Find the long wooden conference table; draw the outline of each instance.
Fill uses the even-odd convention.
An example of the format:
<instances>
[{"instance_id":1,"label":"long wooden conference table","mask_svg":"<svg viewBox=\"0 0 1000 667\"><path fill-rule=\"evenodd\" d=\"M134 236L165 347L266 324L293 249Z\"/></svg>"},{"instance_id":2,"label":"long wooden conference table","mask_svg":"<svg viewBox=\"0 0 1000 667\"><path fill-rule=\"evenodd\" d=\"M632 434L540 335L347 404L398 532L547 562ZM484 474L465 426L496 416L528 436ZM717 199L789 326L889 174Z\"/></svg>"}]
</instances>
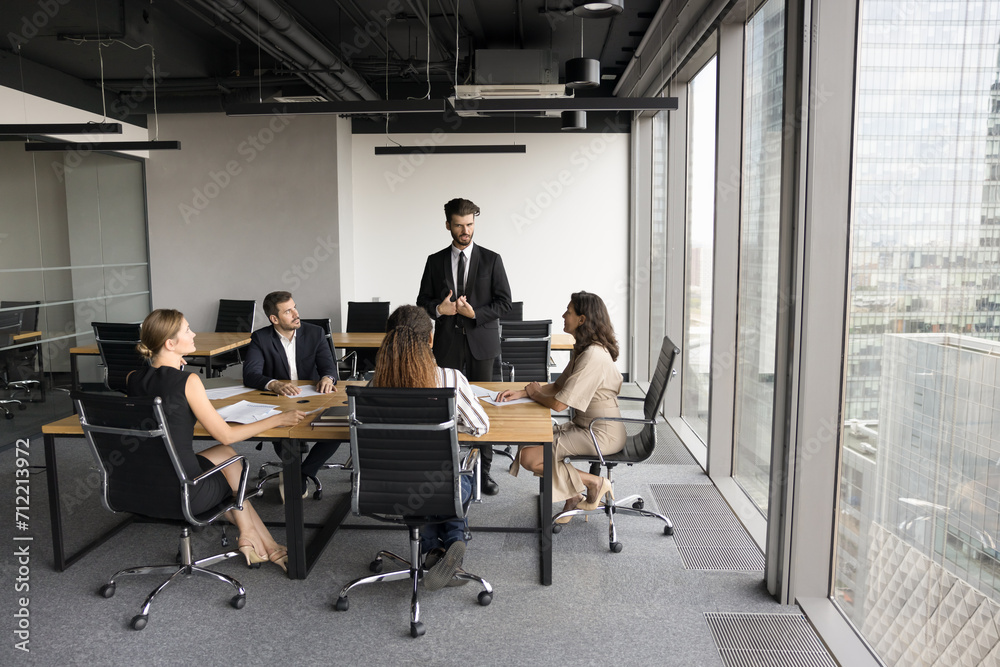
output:
<instances>
[{"instance_id":1,"label":"long wooden conference table","mask_svg":"<svg viewBox=\"0 0 1000 667\"><path fill-rule=\"evenodd\" d=\"M211 360L216 356L229 351L249 346L251 338L249 333L231 332L196 332L195 337L196 350L187 356L207 358L207 367L211 368ZM100 354L97 344L70 348L70 359L72 386L76 389L80 389L78 366L78 356L91 356Z\"/></svg>"},{"instance_id":2,"label":"long wooden conference table","mask_svg":"<svg viewBox=\"0 0 1000 667\"><path fill-rule=\"evenodd\" d=\"M538 524L536 528L522 528L503 526L473 526L473 530L493 532L528 532L538 534L541 584L552 584L551 522L552 512L552 431L550 410L537 403L498 406L482 403L491 421L490 433L478 438L460 432L459 441L465 444L479 443L484 445L513 443L543 445L545 472L539 481ZM336 499L322 523L305 524L301 482L301 458L298 454L282 456L285 485L285 526L289 560L287 565L289 578L305 579L328 544L340 528L350 509L350 493ZM86 446L78 416L74 415L43 426L54 558L57 571L63 571L92 550L119 532L133 520L128 518L70 555L66 555L58 471L56 439L74 438L73 446ZM279 396L254 390L229 398L211 401L218 408L243 400L271 404L285 411L293 409L307 411L347 403L345 386L364 383L342 382L335 393L305 398ZM311 427L312 415L294 427L268 430L252 440L282 440L291 452L299 453L299 441L335 440L349 441L349 427ZM476 383L491 391L522 387L524 383ZM194 432L195 439L212 439L199 423ZM305 537L305 528L317 529L307 544Z\"/></svg>"}]
</instances>

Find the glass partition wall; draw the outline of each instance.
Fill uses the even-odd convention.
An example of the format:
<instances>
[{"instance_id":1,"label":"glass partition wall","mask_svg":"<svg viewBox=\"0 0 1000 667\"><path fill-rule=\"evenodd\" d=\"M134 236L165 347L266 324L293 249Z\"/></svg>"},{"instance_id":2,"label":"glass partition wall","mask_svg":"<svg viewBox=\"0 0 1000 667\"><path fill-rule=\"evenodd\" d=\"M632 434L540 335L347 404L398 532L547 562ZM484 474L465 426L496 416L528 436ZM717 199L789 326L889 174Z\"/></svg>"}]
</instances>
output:
<instances>
[{"instance_id":1,"label":"glass partition wall","mask_svg":"<svg viewBox=\"0 0 1000 667\"><path fill-rule=\"evenodd\" d=\"M6 302L40 302L35 330L40 331L44 369L49 374L69 371L69 349L80 344L93 344L92 321L138 322L149 312L150 300L143 161L136 159L93 153L27 153L20 142L1 142L0 147L0 261L0 299ZM32 409L18 415L20 421L31 417ZM92 368L90 380L100 380ZM38 373L37 361L31 371Z\"/></svg>"},{"instance_id":2,"label":"glass partition wall","mask_svg":"<svg viewBox=\"0 0 1000 667\"><path fill-rule=\"evenodd\" d=\"M915 3L902 0L867 0L861 4L848 326L834 598L887 665L997 663L973 657L980 633L990 634L1000 617L1000 107L1000 2Z\"/></svg>"}]
</instances>

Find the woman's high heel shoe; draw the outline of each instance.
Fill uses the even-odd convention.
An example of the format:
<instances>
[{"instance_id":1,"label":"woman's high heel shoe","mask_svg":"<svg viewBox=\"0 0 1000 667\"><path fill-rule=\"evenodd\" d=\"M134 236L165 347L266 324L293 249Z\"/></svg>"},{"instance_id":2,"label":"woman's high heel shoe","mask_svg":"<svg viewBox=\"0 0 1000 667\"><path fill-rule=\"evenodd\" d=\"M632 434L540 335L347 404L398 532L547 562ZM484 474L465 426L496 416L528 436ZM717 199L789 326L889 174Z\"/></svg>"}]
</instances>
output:
<instances>
[{"instance_id":1,"label":"woman's high heel shoe","mask_svg":"<svg viewBox=\"0 0 1000 667\"><path fill-rule=\"evenodd\" d=\"M594 496L593 500L589 500L589 496L579 503L578 509L589 510L597 509L601 504L606 495L610 494L612 499L614 499L613 489L610 480L601 476L601 486L598 493Z\"/></svg>"},{"instance_id":2,"label":"woman's high heel shoe","mask_svg":"<svg viewBox=\"0 0 1000 667\"><path fill-rule=\"evenodd\" d=\"M261 563L266 562L268 559L258 555L251 541L247 539L240 538L238 541L238 550L243 554L246 559L247 567L250 568L255 569L259 568Z\"/></svg>"},{"instance_id":3,"label":"woman's high heel shoe","mask_svg":"<svg viewBox=\"0 0 1000 667\"><path fill-rule=\"evenodd\" d=\"M287 548L280 546L268 554L267 560L279 566L281 569L287 573L287 561L288 559Z\"/></svg>"}]
</instances>

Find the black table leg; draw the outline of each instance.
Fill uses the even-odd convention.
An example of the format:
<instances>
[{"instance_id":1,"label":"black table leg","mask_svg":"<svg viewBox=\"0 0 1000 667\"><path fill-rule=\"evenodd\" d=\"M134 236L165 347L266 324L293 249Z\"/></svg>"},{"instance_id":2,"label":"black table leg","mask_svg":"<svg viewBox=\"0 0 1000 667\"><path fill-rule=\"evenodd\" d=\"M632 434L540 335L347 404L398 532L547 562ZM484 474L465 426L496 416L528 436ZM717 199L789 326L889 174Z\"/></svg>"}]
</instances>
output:
<instances>
[{"instance_id":1,"label":"black table leg","mask_svg":"<svg viewBox=\"0 0 1000 667\"><path fill-rule=\"evenodd\" d=\"M304 534L304 512L302 495L301 460L298 439L283 439L282 446L283 477L285 486L285 515L288 556L288 577L292 579L305 579L308 573L306 558Z\"/></svg>"},{"instance_id":2,"label":"black table leg","mask_svg":"<svg viewBox=\"0 0 1000 667\"><path fill-rule=\"evenodd\" d=\"M554 463L553 458L553 443L543 443L543 475L540 479L540 538L541 574L541 584L546 585L552 585L552 476Z\"/></svg>"}]
</instances>

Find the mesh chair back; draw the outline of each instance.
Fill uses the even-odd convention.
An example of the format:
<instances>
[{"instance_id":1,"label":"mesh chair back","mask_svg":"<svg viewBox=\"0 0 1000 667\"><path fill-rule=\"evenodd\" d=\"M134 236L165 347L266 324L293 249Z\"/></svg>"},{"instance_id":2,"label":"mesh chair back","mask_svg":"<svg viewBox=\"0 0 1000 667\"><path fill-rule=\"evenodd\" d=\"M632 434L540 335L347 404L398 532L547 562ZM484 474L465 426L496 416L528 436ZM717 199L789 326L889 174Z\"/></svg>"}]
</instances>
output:
<instances>
[{"instance_id":1,"label":"mesh chair back","mask_svg":"<svg viewBox=\"0 0 1000 667\"><path fill-rule=\"evenodd\" d=\"M355 471L352 478L352 509L355 514L388 515L406 518L433 516L464 517L464 508L461 500L459 450L456 426L456 394L454 388L432 389L392 389L352 386L347 388L351 418L351 447Z\"/></svg>"},{"instance_id":2,"label":"mesh chair back","mask_svg":"<svg viewBox=\"0 0 1000 667\"><path fill-rule=\"evenodd\" d=\"M676 358L679 354L679 350L668 337L664 337L657 363L653 376L643 404L643 414L645 419L653 420L662 403L669 380L676 372L673 368ZM639 433L628 437L626 441L626 446L620 455L612 455L606 458L614 459L619 456L626 460L637 462L649 458L652 454L656 443L655 432L656 426L652 424L645 424Z\"/></svg>"},{"instance_id":3,"label":"mesh chair back","mask_svg":"<svg viewBox=\"0 0 1000 667\"><path fill-rule=\"evenodd\" d=\"M22 311L11 311L9 312L0 312L0 348L11 345L13 341L13 336L18 334L22 329Z\"/></svg>"},{"instance_id":4,"label":"mesh chair back","mask_svg":"<svg viewBox=\"0 0 1000 667\"><path fill-rule=\"evenodd\" d=\"M93 323L99 351L105 368L105 383L109 390L125 393L127 375L134 370L139 370L147 364L147 360L138 353L136 346L139 341L139 324L109 323Z\"/></svg>"},{"instance_id":5,"label":"mesh chair back","mask_svg":"<svg viewBox=\"0 0 1000 667\"><path fill-rule=\"evenodd\" d=\"M33 331L37 330L38 316L40 301L0 301L0 309L13 308L23 308L19 311L10 311L13 312L20 312L22 316L21 321L21 331ZM7 313L0 313L1 315Z\"/></svg>"},{"instance_id":6,"label":"mesh chair back","mask_svg":"<svg viewBox=\"0 0 1000 667\"><path fill-rule=\"evenodd\" d=\"M255 300L238 300L220 299L215 332L231 332L248 333L253 331L256 309Z\"/></svg>"},{"instance_id":7,"label":"mesh chair back","mask_svg":"<svg viewBox=\"0 0 1000 667\"><path fill-rule=\"evenodd\" d=\"M348 302L348 312L346 329L347 333L356 332L371 332L384 333L389 314L390 302ZM346 348L346 353L354 352L357 356L357 368L364 372L374 369L377 350L370 348Z\"/></svg>"},{"instance_id":8,"label":"mesh chair back","mask_svg":"<svg viewBox=\"0 0 1000 667\"><path fill-rule=\"evenodd\" d=\"M321 318L309 319L301 318L302 322L318 326L323 329L326 338L331 349L331 352L336 360L336 355L332 338L332 326L330 318Z\"/></svg>"},{"instance_id":9,"label":"mesh chair back","mask_svg":"<svg viewBox=\"0 0 1000 667\"><path fill-rule=\"evenodd\" d=\"M500 323L501 357L503 364L511 364L514 369L516 381L530 381L549 382L549 360L551 353L551 320L523 321L502 320Z\"/></svg>"},{"instance_id":10,"label":"mesh chair back","mask_svg":"<svg viewBox=\"0 0 1000 667\"><path fill-rule=\"evenodd\" d=\"M159 397L125 397L74 392L72 396L87 440L101 472L104 504L107 509L116 512L129 512L157 518L184 520L182 490L189 481L172 445Z\"/></svg>"}]
</instances>

